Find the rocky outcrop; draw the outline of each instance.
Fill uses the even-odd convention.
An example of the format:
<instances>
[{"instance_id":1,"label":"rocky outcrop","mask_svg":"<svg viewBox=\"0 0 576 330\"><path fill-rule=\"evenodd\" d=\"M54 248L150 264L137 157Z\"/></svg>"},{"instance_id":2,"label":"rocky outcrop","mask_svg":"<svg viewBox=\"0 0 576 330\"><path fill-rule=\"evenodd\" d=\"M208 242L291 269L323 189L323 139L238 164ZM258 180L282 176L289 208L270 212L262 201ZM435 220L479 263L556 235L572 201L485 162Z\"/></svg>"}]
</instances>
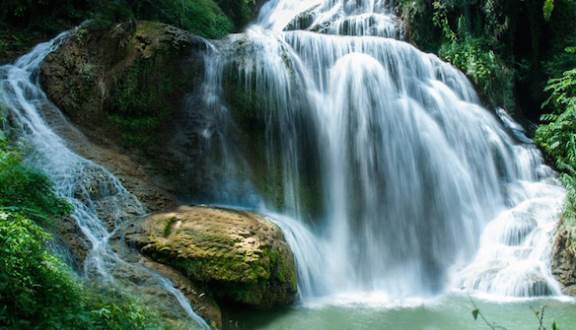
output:
<instances>
[{"instance_id":1,"label":"rocky outcrop","mask_svg":"<svg viewBox=\"0 0 576 330\"><path fill-rule=\"evenodd\" d=\"M203 70L202 56L192 56L193 52L202 52L206 47L205 42L189 33L171 26L154 22L128 22L109 29L100 29L88 25L77 30L54 52L47 56L42 66L41 79L44 89L51 100L75 122L93 133L91 137L108 142L120 143L124 145L149 148L160 147L158 139L180 109L185 95L201 82Z\"/></svg>"},{"instance_id":2,"label":"rocky outcrop","mask_svg":"<svg viewBox=\"0 0 576 330\"><path fill-rule=\"evenodd\" d=\"M293 303L296 292L296 271L294 258L279 228L266 218L252 212L202 207L181 207L172 212L154 214L139 223L132 224L125 232L126 241L140 248L142 253L157 261L177 269L193 281L205 284L219 301L245 304L261 308L265 308Z\"/></svg>"},{"instance_id":3,"label":"rocky outcrop","mask_svg":"<svg viewBox=\"0 0 576 330\"><path fill-rule=\"evenodd\" d=\"M80 154L105 166L121 178L126 187L143 201L150 210L156 211L173 206L174 195L202 194L202 187L209 185L197 174L204 171L208 164L202 134L206 125L205 110L198 96L202 94L202 83L204 79L204 57L208 48L208 42L176 27L154 22L128 22L109 28L101 28L89 25L79 28L56 50L47 57L41 68L40 77L47 95L72 123L88 137L89 143L75 143L79 140L77 132L69 128L65 134L74 135L69 139Z\"/></svg>"},{"instance_id":4,"label":"rocky outcrop","mask_svg":"<svg viewBox=\"0 0 576 330\"><path fill-rule=\"evenodd\" d=\"M572 296L576 296L576 238L574 225L570 225L564 218L557 231L554 247L552 267L553 276L554 275L563 288L563 293Z\"/></svg>"}]
</instances>

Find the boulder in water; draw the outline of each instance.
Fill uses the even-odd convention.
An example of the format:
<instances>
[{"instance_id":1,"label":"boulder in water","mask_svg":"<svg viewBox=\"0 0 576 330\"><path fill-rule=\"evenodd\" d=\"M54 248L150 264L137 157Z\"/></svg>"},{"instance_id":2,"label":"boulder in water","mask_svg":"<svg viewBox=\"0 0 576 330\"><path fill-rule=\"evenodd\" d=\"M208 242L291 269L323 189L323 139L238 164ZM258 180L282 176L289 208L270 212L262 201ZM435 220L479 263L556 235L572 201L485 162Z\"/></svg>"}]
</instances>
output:
<instances>
[{"instance_id":1,"label":"boulder in water","mask_svg":"<svg viewBox=\"0 0 576 330\"><path fill-rule=\"evenodd\" d=\"M265 308L293 303L297 290L295 261L280 229L267 218L251 212L227 209L200 207L181 207L172 212L154 214L140 222L129 227L125 235L128 242L139 247L144 254L157 261L171 266L183 273L191 280L205 284L219 300Z\"/></svg>"}]
</instances>

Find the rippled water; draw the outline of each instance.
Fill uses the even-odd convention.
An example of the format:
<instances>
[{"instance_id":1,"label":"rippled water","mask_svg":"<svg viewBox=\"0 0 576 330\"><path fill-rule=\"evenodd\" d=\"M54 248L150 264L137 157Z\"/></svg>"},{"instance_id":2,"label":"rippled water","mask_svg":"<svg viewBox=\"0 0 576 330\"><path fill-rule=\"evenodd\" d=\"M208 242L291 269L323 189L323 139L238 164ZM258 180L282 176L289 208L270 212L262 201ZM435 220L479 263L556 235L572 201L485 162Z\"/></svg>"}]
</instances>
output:
<instances>
[{"instance_id":1,"label":"rippled water","mask_svg":"<svg viewBox=\"0 0 576 330\"><path fill-rule=\"evenodd\" d=\"M418 302L407 302L388 307L368 304L307 307L298 307L272 313L242 312L237 312L231 315L231 320L224 329L257 330L299 330L303 329L326 330L363 330L386 329L421 330L484 330L490 328L480 320L475 321L472 316L472 312L475 308L467 297L459 296L447 296L426 303ZM474 303L490 322L494 322L510 330L533 330L538 328L538 322L532 310L538 310L546 304L544 323L547 329L551 328L552 321L556 321L559 329L573 329L576 322L575 304L553 300L539 300L501 303L476 301Z\"/></svg>"}]
</instances>

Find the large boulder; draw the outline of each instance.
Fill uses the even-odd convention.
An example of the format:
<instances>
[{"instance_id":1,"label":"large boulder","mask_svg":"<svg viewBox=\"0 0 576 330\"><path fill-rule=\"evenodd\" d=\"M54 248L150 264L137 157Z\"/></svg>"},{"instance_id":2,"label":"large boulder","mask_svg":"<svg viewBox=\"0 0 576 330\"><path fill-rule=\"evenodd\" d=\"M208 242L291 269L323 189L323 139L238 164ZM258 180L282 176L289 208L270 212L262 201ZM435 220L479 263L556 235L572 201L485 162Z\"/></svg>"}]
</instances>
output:
<instances>
[{"instance_id":1,"label":"large boulder","mask_svg":"<svg viewBox=\"0 0 576 330\"><path fill-rule=\"evenodd\" d=\"M72 129L58 133L69 137L74 149L83 156L105 166L120 178L127 188L141 200L149 210L156 211L170 207L175 195L185 195L200 191L209 184L199 172L206 172L209 164L204 145L205 117L211 114L204 107L198 95L202 95L204 76L204 60L209 42L179 28L155 22L140 21L118 24L111 27L90 25L83 26L72 32L56 50L47 56L41 67L40 79L47 96L88 139L83 139ZM49 120L62 120L58 115ZM57 127L68 127L64 124Z\"/></svg>"},{"instance_id":2,"label":"large boulder","mask_svg":"<svg viewBox=\"0 0 576 330\"><path fill-rule=\"evenodd\" d=\"M139 223L132 224L125 233L126 241L140 248L142 253L157 261L171 266L180 271L193 281L205 284L218 300L226 302L245 304L261 308L290 304L294 301L297 290L296 277L296 268L294 258L279 228L267 218L251 212L226 209L202 207L181 207L172 212L154 214Z\"/></svg>"},{"instance_id":3,"label":"large boulder","mask_svg":"<svg viewBox=\"0 0 576 330\"><path fill-rule=\"evenodd\" d=\"M51 100L77 124L91 132L90 137L131 147L153 151L154 147L161 148L162 136L182 107L184 96L201 83L204 69L202 55L207 46L203 40L187 32L165 24L141 21L124 23L108 28L87 25L73 32L57 50L47 56L41 68L41 81L45 91Z\"/></svg>"}]
</instances>

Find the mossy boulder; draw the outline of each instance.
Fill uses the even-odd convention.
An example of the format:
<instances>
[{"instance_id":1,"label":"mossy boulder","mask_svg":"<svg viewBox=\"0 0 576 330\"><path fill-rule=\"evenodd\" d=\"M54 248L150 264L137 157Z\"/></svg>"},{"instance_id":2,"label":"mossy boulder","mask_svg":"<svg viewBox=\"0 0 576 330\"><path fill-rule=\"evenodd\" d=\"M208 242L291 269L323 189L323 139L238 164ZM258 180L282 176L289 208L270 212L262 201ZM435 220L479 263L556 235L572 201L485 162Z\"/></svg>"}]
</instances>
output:
<instances>
[{"instance_id":1,"label":"mossy boulder","mask_svg":"<svg viewBox=\"0 0 576 330\"><path fill-rule=\"evenodd\" d=\"M173 199L160 196L164 191L170 195L187 194L205 182L198 175L204 158L201 122L206 112L198 98L191 101L191 95L201 95L204 78L204 60L208 46L207 41L188 32L162 23L143 21L132 21L110 27L102 27L93 23L76 29L53 53L48 55L41 67L40 78L47 96L88 139L96 147L103 152L94 153L94 147L74 149L84 156L104 165L122 178L128 189L135 194L153 210L159 210ZM154 189L144 189L143 195L138 193L144 185L137 182L144 182L153 188L157 186L161 188L161 194ZM195 121L192 111L201 119ZM74 142L79 139L68 139Z\"/></svg>"},{"instance_id":2,"label":"mossy boulder","mask_svg":"<svg viewBox=\"0 0 576 330\"><path fill-rule=\"evenodd\" d=\"M132 147L152 153L161 146L162 137L169 128L171 122L181 109L184 101L184 96L200 84L203 74L203 51L207 48L204 41L188 32L161 23L141 21L118 24L111 28L102 28L88 25L78 29L55 51L47 56L41 68L41 82L49 98L76 123L93 132L92 136L102 140L109 140L127 147Z\"/></svg>"},{"instance_id":3,"label":"mossy boulder","mask_svg":"<svg viewBox=\"0 0 576 330\"><path fill-rule=\"evenodd\" d=\"M129 227L125 235L128 242L139 247L144 254L157 261L171 266L180 271L193 281L205 284L219 301L250 305L255 307L266 308L293 303L297 290L295 260L279 228L267 218L251 212L227 209L200 207L181 207L172 212L154 214L139 223Z\"/></svg>"}]
</instances>

